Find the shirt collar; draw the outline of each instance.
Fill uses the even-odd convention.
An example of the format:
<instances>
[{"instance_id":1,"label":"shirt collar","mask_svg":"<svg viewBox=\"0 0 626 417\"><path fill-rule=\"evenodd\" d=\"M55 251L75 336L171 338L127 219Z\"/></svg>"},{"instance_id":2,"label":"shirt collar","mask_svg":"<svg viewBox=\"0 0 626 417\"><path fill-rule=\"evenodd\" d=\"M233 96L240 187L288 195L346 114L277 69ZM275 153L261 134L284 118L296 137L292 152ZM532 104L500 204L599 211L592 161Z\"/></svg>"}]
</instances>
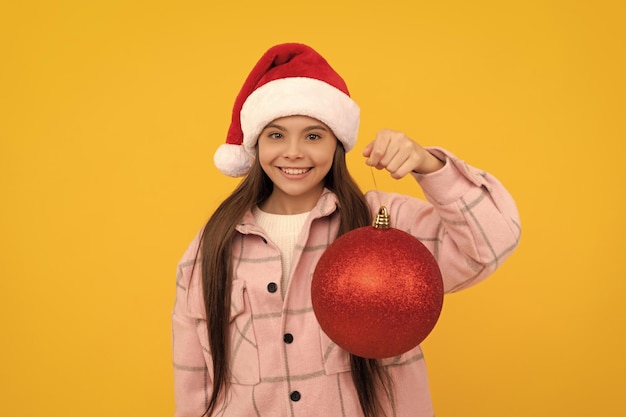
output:
<instances>
[{"instance_id":1,"label":"shirt collar","mask_svg":"<svg viewBox=\"0 0 626 417\"><path fill-rule=\"evenodd\" d=\"M331 215L337 209L338 201L336 194L325 187L314 208L312 209L308 219L306 220L309 222L315 219ZM256 223L252 210L248 210L244 215L241 222L236 227L237 231L243 234L248 234L252 233L257 234L263 233Z\"/></svg>"}]
</instances>

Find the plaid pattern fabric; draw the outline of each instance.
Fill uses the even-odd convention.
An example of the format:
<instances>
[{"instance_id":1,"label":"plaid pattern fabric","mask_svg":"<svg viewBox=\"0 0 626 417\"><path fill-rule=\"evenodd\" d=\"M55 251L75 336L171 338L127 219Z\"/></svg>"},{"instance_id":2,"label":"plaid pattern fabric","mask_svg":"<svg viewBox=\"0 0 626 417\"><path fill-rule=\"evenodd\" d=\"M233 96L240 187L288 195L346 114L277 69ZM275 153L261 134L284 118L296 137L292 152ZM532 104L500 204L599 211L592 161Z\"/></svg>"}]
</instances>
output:
<instances>
[{"instance_id":1,"label":"plaid pattern fabric","mask_svg":"<svg viewBox=\"0 0 626 417\"><path fill-rule=\"evenodd\" d=\"M218 408L218 416L302 417L326 415L331 416L363 416L351 378L348 353L335 345L319 327L311 307L310 288L313 270L320 256L332 241L338 230L335 195L326 189L306 222L294 251L292 275L285 290L280 288L282 271L279 250L256 224L251 212L246 215L239 226L233 247L234 273L230 325L230 382L228 393ZM438 172L424 176L414 175L426 193L428 202L401 195L373 192L366 194L373 213L383 203L390 209L392 226L413 234L428 247L440 263L446 291L451 292L473 285L490 275L518 245L520 232L519 219L514 202L499 182L490 175L469 166L441 149L430 150L446 161L446 166ZM198 417L203 414L210 396L212 373L199 268L190 273L198 244L196 237L178 265L176 301L173 314L173 341L176 407L175 417ZM419 346L405 354L383 361L393 382L393 397L384 402L386 415L400 417L433 417L433 413L422 351Z\"/></svg>"}]
</instances>

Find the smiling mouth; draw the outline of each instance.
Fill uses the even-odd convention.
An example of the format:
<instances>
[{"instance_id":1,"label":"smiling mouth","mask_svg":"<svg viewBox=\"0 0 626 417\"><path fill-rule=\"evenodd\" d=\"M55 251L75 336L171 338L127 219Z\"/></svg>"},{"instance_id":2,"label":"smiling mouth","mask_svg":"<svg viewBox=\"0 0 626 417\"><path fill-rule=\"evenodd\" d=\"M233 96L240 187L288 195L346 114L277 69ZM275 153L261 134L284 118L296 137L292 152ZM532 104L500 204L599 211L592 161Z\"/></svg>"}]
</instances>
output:
<instances>
[{"instance_id":1,"label":"smiling mouth","mask_svg":"<svg viewBox=\"0 0 626 417\"><path fill-rule=\"evenodd\" d=\"M311 170L311 168L280 168L283 173L290 175L299 175L304 174Z\"/></svg>"}]
</instances>

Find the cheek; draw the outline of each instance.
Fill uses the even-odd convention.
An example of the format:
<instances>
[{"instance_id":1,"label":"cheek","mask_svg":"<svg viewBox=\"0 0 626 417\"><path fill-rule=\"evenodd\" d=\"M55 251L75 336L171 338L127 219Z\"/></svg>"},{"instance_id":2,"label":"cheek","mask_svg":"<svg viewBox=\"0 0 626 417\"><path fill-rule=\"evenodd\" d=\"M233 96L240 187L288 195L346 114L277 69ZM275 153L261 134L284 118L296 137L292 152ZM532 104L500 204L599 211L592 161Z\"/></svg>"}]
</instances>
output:
<instances>
[{"instance_id":1,"label":"cheek","mask_svg":"<svg viewBox=\"0 0 626 417\"><path fill-rule=\"evenodd\" d=\"M323 149L321 149L316 153L315 160L318 165L330 167L333 163L335 151L335 146L330 146Z\"/></svg>"},{"instance_id":2,"label":"cheek","mask_svg":"<svg viewBox=\"0 0 626 417\"><path fill-rule=\"evenodd\" d=\"M262 147L260 142L257 148L257 157L261 166L266 166L272 161L273 157L272 151L272 147L271 146L263 145Z\"/></svg>"},{"instance_id":3,"label":"cheek","mask_svg":"<svg viewBox=\"0 0 626 417\"><path fill-rule=\"evenodd\" d=\"M260 153L257 153L257 155L258 163L261 169L267 176L271 176L272 173L271 168L271 164L267 157Z\"/></svg>"}]
</instances>

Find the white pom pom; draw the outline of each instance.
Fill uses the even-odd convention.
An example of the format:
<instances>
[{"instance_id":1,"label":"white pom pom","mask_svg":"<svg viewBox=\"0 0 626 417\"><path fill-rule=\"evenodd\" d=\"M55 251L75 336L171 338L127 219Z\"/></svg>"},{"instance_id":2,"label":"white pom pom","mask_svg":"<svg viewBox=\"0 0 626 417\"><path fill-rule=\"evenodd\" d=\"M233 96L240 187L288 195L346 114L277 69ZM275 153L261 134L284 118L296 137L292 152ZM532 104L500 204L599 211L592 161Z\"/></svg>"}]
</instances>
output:
<instances>
[{"instance_id":1,"label":"white pom pom","mask_svg":"<svg viewBox=\"0 0 626 417\"><path fill-rule=\"evenodd\" d=\"M243 146L230 144L223 144L219 146L214 155L214 163L219 170L226 175L233 177L240 177L246 175L252 164L253 159L251 155L246 152Z\"/></svg>"}]
</instances>

